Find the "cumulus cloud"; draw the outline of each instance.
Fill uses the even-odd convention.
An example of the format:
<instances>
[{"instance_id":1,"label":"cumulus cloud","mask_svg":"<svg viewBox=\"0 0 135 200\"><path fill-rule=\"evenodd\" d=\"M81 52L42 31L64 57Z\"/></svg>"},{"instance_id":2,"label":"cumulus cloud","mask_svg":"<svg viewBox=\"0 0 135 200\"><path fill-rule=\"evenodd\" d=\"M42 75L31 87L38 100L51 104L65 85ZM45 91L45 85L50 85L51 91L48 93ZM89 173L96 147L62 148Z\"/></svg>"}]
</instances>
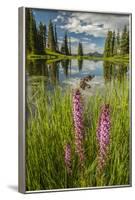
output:
<instances>
[{"instance_id":1,"label":"cumulus cloud","mask_svg":"<svg viewBox=\"0 0 135 200\"><path fill-rule=\"evenodd\" d=\"M96 37L105 37L106 34L108 30L117 30L121 31L123 29L124 25L128 25L129 23L129 19L128 15L109 14L91 13L89 13L75 12L70 15L67 16L67 22L59 27L70 32L80 33L84 33L87 35L92 35Z\"/></svg>"},{"instance_id":2,"label":"cumulus cloud","mask_svg":"<svg viewBox=\"0 0 135 200\"><path fill-rule=\"evenodd\" d=\"M58 26L63 32L67 31L70 34L72 46L72 53L77 53L78 45L79 42L82 42L83 46L84 53L94 52L96 51L100 53L103 53L103 41L107 34L108 30L115 30L116 32L119 30L120 34L123 29L125 25L129 27L129 15L112 14L106 13L108 14L99 13L69 12L63 12L59 11L57 16L55 20L53 21L58 22ZM62 40L62 38L59 42L60 45ZM72 36L72 32L74 36L73 38Z\"/></svg>"},{"instance_id":3,"label":"cumulus cloud","mask_svg":"<svg viewBox=\"0 0 135 200\"><path fill-rule=\"evenodd\" d=\"M85 54L89 53L92 52L90 53L96 52L103 53L103 48L94 43L88 43L90 42L85 43L87 42L82 42L83 46L83 50ZM78 50L78 46L76 44L72 44L72 53L75 54L76 54Z\"/></svg>"},{"instance_id":4,"label":"cumulus cloud","mask_svg":"<svg viewBox=\"0 0 135 200\"><path fill-rule=\"evenodd\" d=\"M75 37L70 37L71 43L79 43L80 39L79 39Z\"/></svg>"},{"instance_id":5,"label":"cumulus cloud","mask_svg":"<svg viewBox=\"0 0 135 200\"><path fill-rule=\"evenodd\" d=\"M52 21L54 22L58 22L59 21L64 22L64 16L60 15L59 15Z\"/></svg>"}]
</instances>

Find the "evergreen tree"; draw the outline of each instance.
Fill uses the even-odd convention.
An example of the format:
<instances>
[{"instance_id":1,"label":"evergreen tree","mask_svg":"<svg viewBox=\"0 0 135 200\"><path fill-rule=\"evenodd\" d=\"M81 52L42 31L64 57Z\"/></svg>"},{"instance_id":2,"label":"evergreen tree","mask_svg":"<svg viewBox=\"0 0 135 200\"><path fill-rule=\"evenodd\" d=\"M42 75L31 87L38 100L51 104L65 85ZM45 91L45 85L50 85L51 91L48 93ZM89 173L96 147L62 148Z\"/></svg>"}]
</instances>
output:
<instances>
[{"instance_id":1,"label":"evergreen tree","mask_svg":"<svg viewBox=\"0 0 135 200\"><path fill-rule=\"evenodd\" d=\"M73 54L71 52L71 38L69 36L69 55Z\"/></svg>"},{"instance_id":2,"label":"evergreen tree","mask_svg":"<svg viewBox=\"0 0 135 200\"><path fill-rule=\"evenodd\" d=\"M115 44L116 46L115 39L116 41L115 35L115 31L113 31L112 36L112 53L111 51L113 57L116 53L116 49L114 48L116 48Z\"/></svg>"},{"instance_id":3,"label":"evergreen tree","mask_svg":"<svg viewBox=\"0 0 135 200\"><path fill-rule=\"evenodd\" d=\"M51 21L52 20L50 20L48 28L48 48L53 51L55 52L56 50L55 39L53 25Z\"/></svg>"},{"instance_id":4,"label":"evergreen tree","mask_svg":"<svg viewBox=\"0 0 135 200\"><path fill-rule=\"evenodd\" d=\"M65 54L65 48L64 43L62 43L61 48L61 53L64 54Z\"/></svg>"},{"instance_id":5,"label":"evergreen tree","mask_svg":"<svg viewBox=\"0 0 135 200\"><path fill-rule=\"evenodd\" d=\"M119 30L118 30L116 38L116 53L117 55L120 54L120 35Z\"/></svg>"},{"instance_id":6,"label":"evergreen tree","mask_svg":"<svg viewBox=\"0 0 135 200\"><path fill-rule=\"evenodd\" d=\"M105 57L109 57L112 56L112 31L108 31L105 43L104 51L104 55Z\"/></svg>"},{"instance_id":7,"label":"evergreen tree","mask_svg":"<svg viewBox=\"0 0 135 200\"><path fill-rule=\"evenodd\" d=\"M125 26L122 33L121 40L121 54L123 55L128 53L129 51L129 34L127 30L127 27Z\"/></svg>"},{"instance_id":8,"label":"evergreen tree","mask_svg":"<svg viewBox=\"0 0 135 200\"><path fill-rule=\"evenodd\" d=\"M70 55L69 54L68 41L67 34L66 32L64 38L61 48L61 53L66 55Z\"/></svg>"},{"instance_id":9,"label":"evergreen tree","mask_svg":"<svg viewBox=\"0 0 135 200\"><path fill-rule=\"evenodd\" d=\"M69 55L68 42L67 33L65 33L64 42L65 54L65 55Z\"/></svg>"},{"instance_id":10,"label":"evergreen tree","mask_svg":"<svg viewBox=\"0 0 135 200\"><path fill-rule=\"evenodd\" d=\"M57 32L56 27L56 23L55 25L55 33L54 31L55 43L56 51L59 51L58 45Z\"/></svg>"},{"instance_id":11,"label":"evergreen tree","mask_svg":"<svg viewBox=\"0 0 135 200\"><path fill-rule=\"evenodd\" d=\"M46 31L46 25L44 23L43 27L43 31L42 29L43 33L43 40L44 50L46 47L46 33L47 29Z\"/></svg>"},{"instance_id":12,"label":"evergreen tree","mask_svg":"<svg viewBox=\"0 0 135 200\"><path fill-rule=\"evenodd\" d=\"M83 56L83 49L82 44L83 43L79 42L78 47L78 56Z\"/></svg>"},{"instance_id":13,"label":"evergreen tree","mask_svg":"<svg viewBox=\"0 0 135 200\"><path fill-rule=\"evenodd\" d=\"M128 29L127 34L126 41L127 39L126 48L126 54L129 54L129 31Z\"/></svg>"},{"instance_id":14,"label":"evergreen tree","mask_svg":"<svg viewBox=\"0 0 135 200\"><path fill-rule=\"evenodd\" d=\"M129 52L129 31L128 31L126 26L125 26L121 35L121 37L118 29L117 36L114 30L112 33L112 31L108 31L107 36L105 41L104 54L105 57L108 57L121 54L122 55L128 54Z\"/></svg>"},{"instance_id":15,"label":"evergreen tree","mask_svg":"<svg viewBox=\"0 0 135 200\"><path fill-rule=\"evenodd\" d=\"M44 34L45 34L44 30L44 26L40 21L38 33L38 38L37 49L39 54L41 54L45 53L44 44Z\"/></svg>"},{"instance_id":16,"label":"evergreen tree","mask_svg":"<svg viewBox=\"0 0 135 200\"><path fill-rule=\"evenodd\" d=\"M26 11L26 49L28 52L29 53L36 53L37 45L37 33L36 22L32 12L32 9L27 8Z\"/></svg>"}]
</instances>

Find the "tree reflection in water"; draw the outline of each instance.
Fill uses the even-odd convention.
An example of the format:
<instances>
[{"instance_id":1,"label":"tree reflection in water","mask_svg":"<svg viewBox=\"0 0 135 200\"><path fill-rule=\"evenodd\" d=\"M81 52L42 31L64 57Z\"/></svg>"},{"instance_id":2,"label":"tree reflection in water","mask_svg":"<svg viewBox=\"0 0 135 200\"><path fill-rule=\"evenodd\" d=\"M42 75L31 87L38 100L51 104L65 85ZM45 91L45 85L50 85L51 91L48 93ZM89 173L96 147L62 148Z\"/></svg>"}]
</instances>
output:
<instances>
[{"instance_id":1,"label":"tree reflection in water","mask_svg":"<svg viewBox=\"0 0 135 200\"><path fill-rule=\"evenodd\" d=\"M84 77L83 73L88 74L88 75L92 73L95 77L100 76L104 78L105 82L105 84L112 81L113 80L117 79L121 81L126 73L127 74L129 66L126 64L114 63L106 61L92 61L89 62L81 59L75 60L70 60L68 59L55 62L43 60L36 60L32 59L34 60L27 60L26 63L26 75L30 86L34 85L35 89L37 84L38 85L39 81L42 81L44 83L44 87L51 90L52 89L57 85L60 84L62 87L64 79L76 78L80 78ZM94 71L90 71L93 69L93 62L94 62L96 67L95 67Z\"/></svg>"},{"instance_id":2,"label":"tree reflection in water","mask_svg":"<svg viewBox=\"0 0 135 200\"><path fill-rule=\"evenodd\" d=\"M106 61L104 61L103 66L103 70L105 83L110 82L112 80L118 79L118 80L122 81L123 78L126 73L127 75L128 69L129 68L127 64L113 63Z\"/></svg>"}]
</instances>

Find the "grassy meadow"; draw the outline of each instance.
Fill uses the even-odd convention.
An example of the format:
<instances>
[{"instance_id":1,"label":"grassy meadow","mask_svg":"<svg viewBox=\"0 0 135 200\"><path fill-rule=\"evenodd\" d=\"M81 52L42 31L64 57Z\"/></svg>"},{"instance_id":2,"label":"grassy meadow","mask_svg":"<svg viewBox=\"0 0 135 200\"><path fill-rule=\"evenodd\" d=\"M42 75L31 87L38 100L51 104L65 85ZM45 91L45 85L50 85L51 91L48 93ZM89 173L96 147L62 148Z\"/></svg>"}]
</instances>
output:
<instances>
[{"instance_id":1,"label":"grassy meadow","mask_svg":"<svg viewBox=\"0 0 135 200\"><path fill-rule=\"evenodd\" d=\"M83 114L85 138L84 141L84 151L85 159L83 168L80 167L77 156L75 152L75 135L72 110L72 92L69 88L64 91L59 86L53 91L46 90L41 81L33 90L33 96L27 96L27 118L28 118L26 126L26 191L56 189L89 187L102 186L127 185L130 183L129 176L130 171L129 168L129 139L130 135L129 108L129 83L126 76L121 82L119 79L113 81L105 87L104 91L97 91L96 95L91 96L86 99L82 98L84 103L83 106ZM97 170L97 156L98 154L96 132L99 118L100 109L103 104L110 104L110 111L111 123L109 152L106 165L101 175L98 175ZM68 174L65 164L64 157L64 148L67 143L71 143L71 152L72 174Z\"/></svg>"}]
</instances>

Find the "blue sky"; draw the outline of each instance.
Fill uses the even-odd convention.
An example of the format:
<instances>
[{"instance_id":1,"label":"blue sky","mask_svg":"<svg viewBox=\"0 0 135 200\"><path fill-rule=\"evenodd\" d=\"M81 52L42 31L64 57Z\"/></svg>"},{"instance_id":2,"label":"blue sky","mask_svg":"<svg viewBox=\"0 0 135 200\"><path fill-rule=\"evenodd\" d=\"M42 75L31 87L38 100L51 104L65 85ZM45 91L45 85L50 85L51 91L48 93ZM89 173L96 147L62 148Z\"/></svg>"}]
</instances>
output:
<instances>
[{"instance_id":1,"label":"blue sky","mask_svg":"<svg viewBox=\"0 0 135 200\"><path fill-rule=\"evenodd\" d=\"M81 41L83 45L84 53L94 52L97 51L101 53L103 52L105 38L108 30L114 30L117 32L119 29L120 33L125 25L129 26L129 16L127 15L105 14L98 13L78 12L49 10L33 9L33 13L35 17L37 25L41 22L47 25L48 27L48 23L50 19L51 19L54 24L56 24L58 37L59 46L61 45L65 31L67 31L69 37L71 37L72 49L72 53L77 53L77 49L79 41Z\"/></svg>"}]
</instances>

